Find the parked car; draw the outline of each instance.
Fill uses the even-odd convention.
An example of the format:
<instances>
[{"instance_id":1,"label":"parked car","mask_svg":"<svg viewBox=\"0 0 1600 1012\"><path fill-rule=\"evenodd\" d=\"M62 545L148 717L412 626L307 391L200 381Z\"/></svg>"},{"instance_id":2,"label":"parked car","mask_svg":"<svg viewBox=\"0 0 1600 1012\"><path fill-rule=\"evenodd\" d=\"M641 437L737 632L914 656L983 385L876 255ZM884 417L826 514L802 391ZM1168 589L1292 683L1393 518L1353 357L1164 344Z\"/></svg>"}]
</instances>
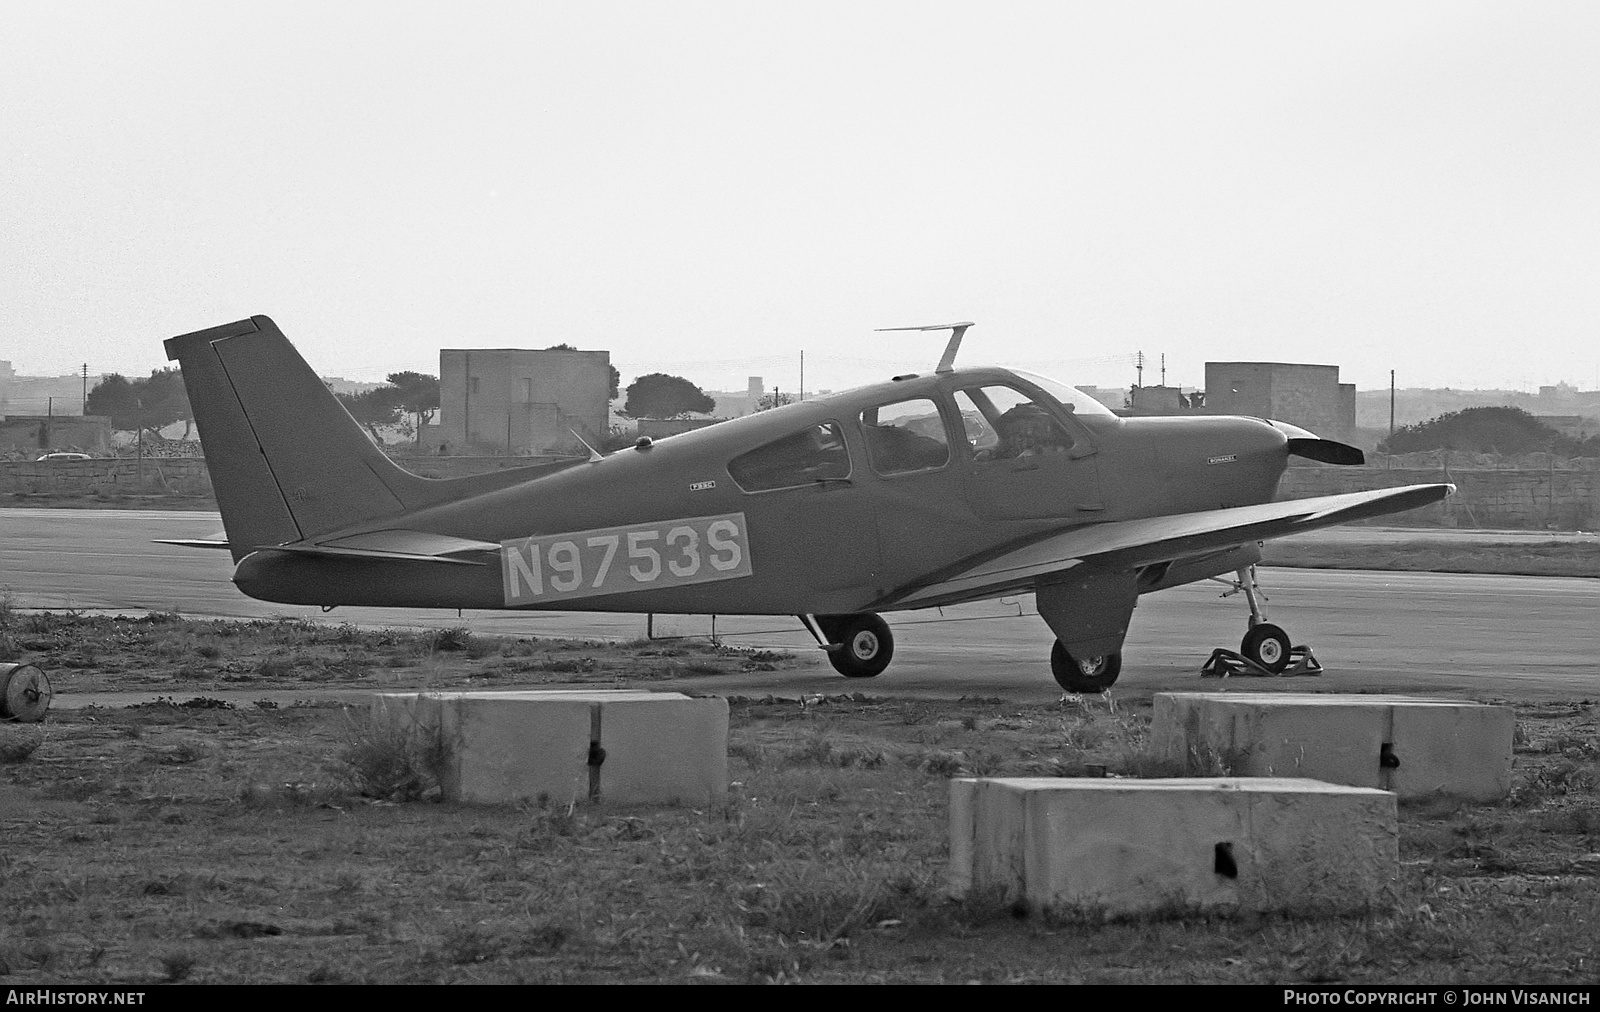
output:
<instances>
[{"instance_id":1,"label":"parked car","mask_svg":"<svg viewBox=\"0 0 1600 1012\"><path fill-rule=\"evenodd\" d=\"M53 452L44 454L37 458L38 461L66 461L87 460L92 459L90 454L78 452Z\"/></svg>"}]
</instances>

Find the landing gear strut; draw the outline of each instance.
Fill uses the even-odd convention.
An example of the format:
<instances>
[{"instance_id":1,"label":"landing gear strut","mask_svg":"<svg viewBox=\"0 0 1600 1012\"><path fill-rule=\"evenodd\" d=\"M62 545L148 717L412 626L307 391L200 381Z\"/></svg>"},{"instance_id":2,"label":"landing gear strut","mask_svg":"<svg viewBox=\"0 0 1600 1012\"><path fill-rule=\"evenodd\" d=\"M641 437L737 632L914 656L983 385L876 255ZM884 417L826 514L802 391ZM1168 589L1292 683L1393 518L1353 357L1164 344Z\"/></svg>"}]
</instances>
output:
<instances>
[{"instance_id":1,"label":"landing gear strut","mask_svg":"<svg viewBox=\"0 0 1600 1012\"><path fill-rule=\"evenodd\" d=\"M839 615L801 615L801 621L827 653L830 664L843 676L853 678L873 678L886 669L893 657L894 643L892 634L886 622L874 612Z\"/></svg>"},{"instance_id":2,"label":"landing gear strut","mask_svg":"<svg viewBox=\"0 0 1600 1012\"><path fill-rule=\"evenodd\" d=\"M1238 569L1235 580L1211 578L1230 587L1223 597L1243 592L1250 607L1247 632L1242 641L1238 656L1220 648L1201 670L1203 674L1249 673L1277 675L1294 666L1290 674L1317 674L1322 669L1307 646L1293 646L1286 632L1278 626L1266 621L1265 594L1261 592L1256 580L1255 565ZM1237 664L1241 657L1247 664Z\"/></svg>"},{"instance_id":3,"label":"landing gear strut","mask_svg":"<svg viewBox=\"0 0 1600 1012\"><path fill-rule=\"evenodd\" d=\"M1289 663L1290 639L1283 629L1266 621L1265 594L1261 592L1256 580L1256 565L1239 568L1236 581L1218 581L1231 584L1232 589L1222 596L1243 592L1250 607L1247 632L1241 643L1240 654L1246 659L1273 674L1281 673Z\"/></svg>"}]
</instances>

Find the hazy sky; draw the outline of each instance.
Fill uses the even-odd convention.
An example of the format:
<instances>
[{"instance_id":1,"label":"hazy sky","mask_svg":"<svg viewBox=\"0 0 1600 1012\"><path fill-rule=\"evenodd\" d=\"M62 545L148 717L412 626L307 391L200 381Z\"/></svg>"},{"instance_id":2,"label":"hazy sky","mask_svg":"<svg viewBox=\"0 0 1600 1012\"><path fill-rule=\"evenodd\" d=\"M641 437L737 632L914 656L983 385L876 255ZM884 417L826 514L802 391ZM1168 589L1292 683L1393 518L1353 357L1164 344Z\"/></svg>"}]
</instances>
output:
<instances>
[{"instance_id":1,"label":"hazy sky","mask_svg":"<svg viewBox=\"0 0 1600 1012\"><path fill-rule=\"evenodd\" d=\"M635 3L6 3L0 11L0 355L25 374L148 370L164 364L161 339L258 313L273 316L319 373L371 380L403 368L436 373L439 347L605 347L625 378L656 369L684 374L709 388L742 388L749 373L792 390L804 348L807 388L842 387L934 365L943 336L872 333L878 327L975 319L960 361L1033 365L1074 383L1128 384L1133 353L1167 357L1169 383L1200 384L1206 359L1335 363L1363 389L1385 386L1392 367L1403 386L1524 387L1563 380L1594 388L1600 364L1600 3L1207 3L669 2Z\"/></svg>"}]
</instances>

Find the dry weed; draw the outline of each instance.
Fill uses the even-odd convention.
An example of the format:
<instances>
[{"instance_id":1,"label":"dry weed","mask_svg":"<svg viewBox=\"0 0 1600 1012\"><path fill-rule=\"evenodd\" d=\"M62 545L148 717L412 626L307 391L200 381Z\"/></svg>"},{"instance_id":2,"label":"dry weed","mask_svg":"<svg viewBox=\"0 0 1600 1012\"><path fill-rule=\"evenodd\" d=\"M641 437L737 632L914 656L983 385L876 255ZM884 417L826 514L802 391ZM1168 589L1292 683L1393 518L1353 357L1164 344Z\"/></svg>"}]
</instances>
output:
<instances>
[{"instance_id":1,"label":"dry weed","mask_svg":"<svg viewBox=\"0 0 1600 1012\"><path fill-rule=\"evenodd\" d=\"M41 726L10 723L0 723L0 763L20 763L30 757L46 740L46 733Z\"/></svg>"}]
</instances>

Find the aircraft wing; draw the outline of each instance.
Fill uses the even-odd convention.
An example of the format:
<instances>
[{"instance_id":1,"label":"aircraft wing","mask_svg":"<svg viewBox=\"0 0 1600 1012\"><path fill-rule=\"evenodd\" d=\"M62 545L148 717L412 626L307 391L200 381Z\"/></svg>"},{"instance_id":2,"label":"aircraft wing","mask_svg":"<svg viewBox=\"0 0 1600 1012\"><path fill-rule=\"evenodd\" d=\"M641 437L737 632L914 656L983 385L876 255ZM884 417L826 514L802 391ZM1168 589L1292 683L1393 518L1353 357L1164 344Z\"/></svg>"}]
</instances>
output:
<instances>
[{"instance_id":1,"label":"aircraft wing","mask_svg":"<svg viewBox=\"0 0 1600 1012\"><path fill-rule=\"evenodd\" d=\"M258 546L251 550L270 550L315 555L378 559L424 561L484 566L483 560L463 557L501 550L498 544L406 529L386 529L340 537ZM231 548L226 540L178 539L157 542L191 547Z\"/></svg>"},{"instance_id":2,"label":"aircraft wing","mask_svg":"<svg viewBox=\"0 0 1600 1012\"><path fill-rule=\"evenodd\" d=\"M988 557L933 581L895 594L875 605L881 608L911 608L953 603L1032 589L1034 579L1092 561L1098 566L1125 569L1180 559L1245 544L1407 510L1442 500L1456 490L1453 484L1428 484L1080 526Z\"/></svg>"}]
</instances>

